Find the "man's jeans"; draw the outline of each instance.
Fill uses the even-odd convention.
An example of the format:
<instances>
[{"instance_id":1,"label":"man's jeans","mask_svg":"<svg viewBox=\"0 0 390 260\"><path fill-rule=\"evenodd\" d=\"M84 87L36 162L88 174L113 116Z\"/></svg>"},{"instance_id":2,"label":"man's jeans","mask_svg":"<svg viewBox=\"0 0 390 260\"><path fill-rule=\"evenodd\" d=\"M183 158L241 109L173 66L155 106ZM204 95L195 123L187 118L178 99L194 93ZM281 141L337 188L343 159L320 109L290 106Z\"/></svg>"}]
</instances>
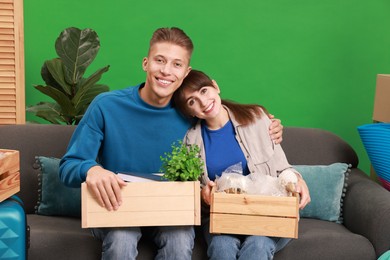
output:
<instances>
[{"instance_id":1,"label":"man's jeans","mask_svg":"<svg viewBox=\"0 0 390 260\"><path fill-rule=\"evenodd\" d=\"M155 227L141 228L137 227L123 228L112 228L92 229L92 232L95 237L103 241L102 248L102 260L135 260L138 254L137 247L138 241L140 240L142 233L152 238L158 248L157 254L155 258L157 260L190 260L192 256L192 252L194 245L194 239L195 235L193 226L174 226L170 227Z\"/></svg>"}]
</instances>

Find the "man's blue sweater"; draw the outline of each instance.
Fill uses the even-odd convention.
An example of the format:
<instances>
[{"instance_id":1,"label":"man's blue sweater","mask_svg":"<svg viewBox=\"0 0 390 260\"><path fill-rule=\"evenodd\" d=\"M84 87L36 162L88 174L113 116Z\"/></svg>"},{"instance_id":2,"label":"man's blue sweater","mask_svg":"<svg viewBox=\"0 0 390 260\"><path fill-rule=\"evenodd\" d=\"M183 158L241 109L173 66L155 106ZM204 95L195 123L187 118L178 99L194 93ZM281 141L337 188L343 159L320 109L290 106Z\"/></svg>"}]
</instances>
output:
<instances>
[{"instance_id":1,"label":"man's blue sweater","mask_svg":"<svg viewBox=\"0 0 390 260\"><path fill-rule=\"evenodd\" d=\"M159 172L161 165L160 156L166 152L170 152L172 143L182 140L190 124L171 105L161 108L154 107L144 102L139 95L139 89L143 84L138 86L104 93L97 96L90 105L71 138L67 151L60 163L60 178L67 186L79 187L86 178L86 172L92 167L99 164L105 169L115 172L137 172L148 173Z\"/></svg>"}]
</instances>

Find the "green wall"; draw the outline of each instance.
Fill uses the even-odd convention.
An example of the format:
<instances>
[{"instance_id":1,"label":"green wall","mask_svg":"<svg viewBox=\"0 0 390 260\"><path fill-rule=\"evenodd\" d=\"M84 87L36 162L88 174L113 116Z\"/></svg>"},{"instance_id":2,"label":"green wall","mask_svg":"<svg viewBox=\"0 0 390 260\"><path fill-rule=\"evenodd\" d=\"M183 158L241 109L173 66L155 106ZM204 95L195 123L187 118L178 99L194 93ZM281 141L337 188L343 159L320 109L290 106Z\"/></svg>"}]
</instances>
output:
<instances>
[{"instance_id":1,"label":"green wall","mask_svg":"<svg viewBox=\"0 0 390 260\"><path fill-rule=\"evenodd\" d=\"M215 0L180 1L176 0L157 1L103 0L36 0L24 2L25 26L26 103L30 105L48 99L33 88L33 84L44 84L39 73L44 60L56 57L54 42L61 31L67 27L92 28L98 33L101 41L101 50L86 75L106 65L111 66L100 82L109 85L112 90L143 82L145 75L141 68L141 62L146 53L151 34L157 27L176 26L184 29L194 41L195 47L192 63L193 67L208 72L221 85L223 97L246 103L251 102L263 104L287 126L298 126L320 128L334 132L352 145L359 154L362 169L369 173L369 161L356 130L357 126L372 122L372 116L376 77L379 73L390 73L390 2L386 0L331 0L325 1L291 0L245 0L237 1ZM28 120L35 119L27 115Z\"/></svg>"}]
</instances>

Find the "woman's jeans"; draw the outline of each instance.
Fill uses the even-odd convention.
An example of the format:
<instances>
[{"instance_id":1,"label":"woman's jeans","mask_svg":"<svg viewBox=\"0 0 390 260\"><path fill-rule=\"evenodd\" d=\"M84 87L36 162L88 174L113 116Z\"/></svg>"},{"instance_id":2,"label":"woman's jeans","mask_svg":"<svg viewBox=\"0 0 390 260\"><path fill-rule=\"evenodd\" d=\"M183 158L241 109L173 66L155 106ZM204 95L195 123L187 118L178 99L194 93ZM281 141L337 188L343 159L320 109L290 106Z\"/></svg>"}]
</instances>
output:
<instances>
[{"instance_id":1,"label":"woman's jeans","mask_svg":"<svg viewBox=\"0 0 390 260\"><path fill-rule=\"evenodd\" d=\"M285 246L291 240L287 238L282 238L259 236L245 236L223 235L212 236L211 242L209 245L207 253L211 260L215 259L234 260L239 259L248 260L252 259L261 260L268 260L273 259L274 254Z\"/></svg>"},{"instance_id":2,"label":"woman's jeans","mask_svg":"<svg viewBox=\"0 0 390 260\"><path fill-rule=\"evenodd\" d=\"M202 223L204 235L208 246L207 254L210 260L238 260L236 259L249 260L253 259L260 260L269 260L273 259L274 254L284 248L288 244L291 239L289 238L270 237L262 236L253 236L237 235L221 234L215 235L209 233L209 218L203 218L204 222Z\"/></svg>"},{"instance_id":3,"label":"woman's jeans","mask_svg":"<svg viewBox=\"0 0 390 260\"><path fill-rule=\"evenodd\" d=\"M143 234L152 238L158 249L155 259L158 260L190 260L192 256L192 252L194 245L195 232L193 226L172 226L168 227L153 227L141 228L137 227L121 228L109 228L91 229L94 236L102 241L102 260L129 260L136 259L138 253L137 246L138 242Z\"/></svg>"}]
</instances>

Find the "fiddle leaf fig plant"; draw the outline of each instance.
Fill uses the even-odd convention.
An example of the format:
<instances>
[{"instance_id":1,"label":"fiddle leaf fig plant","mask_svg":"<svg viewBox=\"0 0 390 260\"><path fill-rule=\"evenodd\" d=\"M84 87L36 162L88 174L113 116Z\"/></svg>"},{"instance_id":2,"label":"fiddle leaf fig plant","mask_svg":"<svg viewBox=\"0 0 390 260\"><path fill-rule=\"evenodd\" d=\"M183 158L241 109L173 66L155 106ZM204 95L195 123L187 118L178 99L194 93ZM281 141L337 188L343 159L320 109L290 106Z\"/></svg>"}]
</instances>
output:
<instances>
[{"instance_id":1,"label":"fiddle leaf fig plant","mask_svg":"<svg viewBox=\"0 0 390 260\"><path fill-rule=\"evenodd\" d=\"M203 167L204 163L200 156L200 150L199 146L195 145L186 145L181 141L177 142L179 143L174 142L171 146L173 150L169 153L164 153L165 157L163 156L159 156L163 164L160 171L164 173L162 177L170 181L197 181L203 172Z\"/></svg>"},{"instance_id":2,"label":"fiddle leaf fig plant","mask_svg":"<svg viewBox=\"0 0 390 260\"><path fill-rule=\"evenodd\" d=\"M39 102L38 104L27 107L26 111L29 112L54 124L60 124L77 125L83 116L87 108L92 101L98 94L109 91L109 86L97 83L101 78L102 74L108 71L109 65L99 69L87 78L83 78L88 67L94 60L100 48L100 41L96 32L89 28L81 30L74 27L70 27L61 32L55 43L55 47L58 57L50 60L45 61L41 69L41 77L47 85L34 85L35 89L52 98L56 102Z\"/></svg>"}]
</instances>

